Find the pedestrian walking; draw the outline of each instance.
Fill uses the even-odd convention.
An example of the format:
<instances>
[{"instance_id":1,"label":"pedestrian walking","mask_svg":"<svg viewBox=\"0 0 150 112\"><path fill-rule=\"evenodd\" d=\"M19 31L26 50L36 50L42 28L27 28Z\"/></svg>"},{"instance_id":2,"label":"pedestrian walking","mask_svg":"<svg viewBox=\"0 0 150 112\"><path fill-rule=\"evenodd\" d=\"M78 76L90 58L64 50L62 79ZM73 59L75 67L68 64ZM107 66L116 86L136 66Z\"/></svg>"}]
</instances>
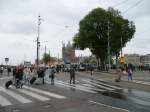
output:
<instances>
[{"instance_id":1,"label":"pedestrian walking","mask_svg":"<svg viewBox=\"0 0 150 112\"><path fill-rule=\"evenodd\" d=\"M93 74L93 70L94 70L93 66L90 67L91 77Z\"/></svg>"},{"instance_id":2,"label":"pedestrian walking","mask_svg":"<svg viewBox=\"0 0 150 112\"><path fill-rule=\"evenodd\" d=\"M44 68L40 68L37 70L38 78L35 83L36 84L38 84L40 81L43 85L45 83L44 79L45 73L45 69Z\"/></svg>"},{"instance_id":3,"label":"pedestrian walking","mask_svg":"<svg viewBox=\"0 0 150 112\"><path fill-rule=\"evenodd\" d=\"M0 69L0 76L4 75L3 74L3 70L4 70L2 66Z\"/></svg>"},{"instance_id":4,"label":"pedestrian walking","mask_svg":"<svg viewBox=\"0 0 150 112\"><path fill-rule=\"evenodd\" d=\"M120 82L121 80L122 75L125 74L126 74L126 72L123 67L120 67L118 71L117 69L117 75L118 73L117 79L116 77L115 82Z\"/></svg>"},{"instance_id":5,"label":"pedestrian walking","mask_svg":"<svg viewBox=\"0 0 150 112\"><path fill-rule=\"evenodd\" d=\"M49 72L50 72L49 77L50 79L51 77L51 85L54 85L54 82L56 70L54 66L52 66Z\"/></svg>"},{"instance_id":6,"label":"pedestrian walking","mask_svg":"<svg viewBox=\"0 0 150 112\"><path fill-rule=\"evenodd\" d=\"M132 81L133 77L132 79L133 73L131 68L128 68L127 72L128 74L128 81L132 80L130 81Z\"/></svg>"},{"instance_id":7,"label":"pedestrian walking","mask_svg":"<svg viewBox=\"0 0 150 112\"><path fill-rule=\"evenodd\" d=\"M70 69L70 84L71 84L73 80L73 84L75 84L75 70L72 66Z\"/></svg>"},{"instance_id":8,"label":"pedestrian walking","mask_svg":"<svg viewBox=\"0 0 150 112\"><path fill-rule=\"evenodd\" d=\"M23 76L23 67L19 66L16 68L15 81L16 88L22 88L23 84L22 82Z\"/></svg>"},{"instance_id":9,"label":"pedestrian walking","mask_svg":"<svg viewBox=\"0 0 150 112\"><path fill-rule=\"evenodd\" d=\"M8 74L8 76L10 76L11 70L11 68L9 67L7 68Z\"/></svg>"},{"instance_id":10,"label":"pedestrian walking","mask_svg":"<svg viewBox=\"0 0 150 112\"><path fill-rule=\"evenodd\" d=\"M29 85L30 83L31 73L30 68L25 68L24 67L23 76L24 83Z\"/></svg>"}]
</instances>

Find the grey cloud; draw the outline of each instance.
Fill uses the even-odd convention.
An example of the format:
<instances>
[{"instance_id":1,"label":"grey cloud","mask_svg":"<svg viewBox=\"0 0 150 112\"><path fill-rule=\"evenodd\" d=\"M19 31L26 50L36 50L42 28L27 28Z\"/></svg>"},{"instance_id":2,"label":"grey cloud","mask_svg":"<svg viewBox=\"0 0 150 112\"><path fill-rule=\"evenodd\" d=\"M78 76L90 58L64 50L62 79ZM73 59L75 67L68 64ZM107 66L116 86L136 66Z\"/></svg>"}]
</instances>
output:
<instances>
[{"instance_id":1,"label":"grey cloud","mask_svg":"<svg viewBox=\"0 0 150 112\"><path fill-rule=\"evenodd\" d=\"M27 21L29 22L23 21L25 22L13 23L13 27L12 32L13 33L26 34L24 35L29 34L35 34L36 32L36 28L34 23Z\"/></svg>"},{"instance_id":2,"label":"grey cloud","mask_svg":"<svg viewBox=\"0 0 150 112\"><path fill-rule=\"evenodd\" d=\"M22 22L18 21L14 21L16 22L7 23L9 24L4 24L0 26L0 32L2 33L6 33L19 34L26 35L35 34L37 29L36 30L36 26L34 25L37 25L31 22L33 21L20 21Z\"/></svg>"}]
</instances>

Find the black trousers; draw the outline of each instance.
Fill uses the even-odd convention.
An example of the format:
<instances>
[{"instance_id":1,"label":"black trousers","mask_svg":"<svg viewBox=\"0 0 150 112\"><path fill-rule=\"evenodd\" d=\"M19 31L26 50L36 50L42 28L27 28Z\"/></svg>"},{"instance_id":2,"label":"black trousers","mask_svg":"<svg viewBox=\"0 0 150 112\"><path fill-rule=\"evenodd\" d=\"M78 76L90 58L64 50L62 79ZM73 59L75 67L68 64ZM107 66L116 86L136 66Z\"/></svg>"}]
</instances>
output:
<instances>
[{"instance_id":1,"label":"black trousers","mask_svg":"<svg viewBox=\"0 0 150 112\"><path fill-rule=\"evenodd\" d=\"M73 79L73 84L75 84L75 77L76 76L72 75L70 77L70 85L72 82Z\"/></svg>"}]
</instances>

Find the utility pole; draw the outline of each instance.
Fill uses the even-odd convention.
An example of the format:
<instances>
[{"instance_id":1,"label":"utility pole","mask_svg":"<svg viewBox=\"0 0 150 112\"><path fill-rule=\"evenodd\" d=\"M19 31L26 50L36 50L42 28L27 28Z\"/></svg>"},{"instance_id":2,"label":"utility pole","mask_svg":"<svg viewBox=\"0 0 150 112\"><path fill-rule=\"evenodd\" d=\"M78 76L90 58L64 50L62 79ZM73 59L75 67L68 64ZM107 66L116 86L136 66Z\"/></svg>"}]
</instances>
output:
<instances>
[{"instance_id":1,"label":"utility pole","mask_svg":"<svg viewBox=\"0 0 150 112\"><path fill-rule=\"evenodd\" d=\"M45 44L45 56L46 54L46 49L47 49Z\"/></svg>"},{"instance_id":2,"label":"utility pole","mask_svg":"<svg viewBox=\"0 0 150 112\"><path fill-rule=\"evenodd\" d=\"M47 56L46 51L46 44L45 47L45 67L46 65L46 57L47 59L46 54Z\"/></svg>"},{"instance_id":3,"label":"utility pole","mask_svg":"<svg viewBox=\"0 0 150 112\"><path fill-rule=\"evenodd\" d=\"M59 63L59 51L58 53L58 65Z\"/></svg>"},{"instance_id":4,"label":"utility pole","mask_svg":"<svg viewBox=\"0 0 150 112\"><path fill-rule=\"evenodd\" d=\"M111 66L110 63L110 34L109 36L110 30L110 22L108 20L108 69L109 71Z\"/></svg>"},{"instance_id":5,"label":"utility pole","mask_svg":"<svg viewBox=\"0 0 150 112\"><path fill-rule=\"evenodd\" d=\"M37 61L36 59L37 63L36 62L37 66L38 68L39 66L39 55L40 51L39 53L40 49L39 51L40 47L40 29L41 19L42 21L40 14L38 17L38 30L37 34L38 32L37 38L36 42L37 40Z\"/></svg>"},{"instance_id":6,"label":"utility pole","mask_svg":"<svg viewBox=\"0 0 150 112\"><path fill-rule=\"evenodd\" d=\"M51 58L50 53L50 49L49 51L49 63L50 65Z\"/></svg>"}]
</instances>

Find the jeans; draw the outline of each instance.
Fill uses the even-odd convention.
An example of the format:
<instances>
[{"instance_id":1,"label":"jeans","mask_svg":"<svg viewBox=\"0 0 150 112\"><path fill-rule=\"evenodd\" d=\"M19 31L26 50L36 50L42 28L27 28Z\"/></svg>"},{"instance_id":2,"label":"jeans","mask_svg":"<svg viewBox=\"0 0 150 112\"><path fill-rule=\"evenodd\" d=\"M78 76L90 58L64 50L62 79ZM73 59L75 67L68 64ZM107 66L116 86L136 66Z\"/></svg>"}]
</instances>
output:
<instances>
[{"instance_id":1,"label":"jeans","mask_svg":"<svg viewBox=\"0 0 150 112\"><path fill-rule=\"evenodd\" d=\"M128 74L128 81L131 80L132 80L132 74Z\"/></svg>"}]
</instances>

